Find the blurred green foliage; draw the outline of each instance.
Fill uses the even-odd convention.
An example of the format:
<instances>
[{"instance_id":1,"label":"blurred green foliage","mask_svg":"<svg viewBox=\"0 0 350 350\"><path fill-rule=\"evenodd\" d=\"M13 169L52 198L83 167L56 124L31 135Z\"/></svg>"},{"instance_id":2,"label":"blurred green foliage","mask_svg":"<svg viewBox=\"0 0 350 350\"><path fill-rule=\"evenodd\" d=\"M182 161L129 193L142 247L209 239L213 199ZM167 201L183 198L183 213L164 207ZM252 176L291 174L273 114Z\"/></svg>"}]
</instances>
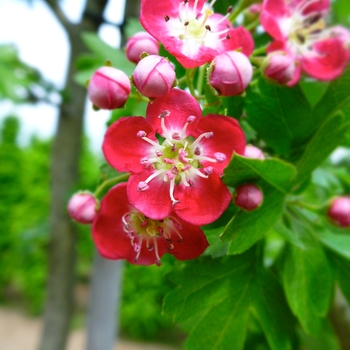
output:
<instances>
[{"instance_id":1,"label":"blurred green foliage","mask_svg":"<svg viewBox=\"0 0 350 350\"><path fill-rule=\"evenodd\" d=\"M43 306L47 273L47 251L50 203L50 166L51 140L41 140L33 136L28 146L20 148L17 141L20 125L19 120L14 116L6 117L0 126L0 228L0 303L23 307L31 314L40 314ZM127 265L124 272L123 295L121 314L121 331L124 336L141 340L151 340L163 338L164 341L172 341L172 332L173 324L169 317L161 314L162 300L171 289L164 276L173 266L173 257L169 255L163 262L162 268ZM80 164L81 181L71 192L81 189L94 191L100 175L101 156L93 153L89 147L88 139L84 139L83 151ZM89 281L94 250L89 226L77 225L78 233L78 245L77 274L79 283L85 284Z\"/></svg>"}]
</instances>

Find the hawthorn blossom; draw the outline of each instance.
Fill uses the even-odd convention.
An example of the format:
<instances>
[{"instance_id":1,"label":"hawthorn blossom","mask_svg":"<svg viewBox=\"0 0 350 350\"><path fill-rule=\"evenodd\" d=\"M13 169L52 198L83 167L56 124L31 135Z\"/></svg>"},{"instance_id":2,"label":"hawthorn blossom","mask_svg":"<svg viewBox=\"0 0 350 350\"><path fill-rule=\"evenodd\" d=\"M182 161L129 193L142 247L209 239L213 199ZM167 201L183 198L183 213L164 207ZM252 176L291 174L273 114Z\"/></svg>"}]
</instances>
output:
<instances>
[{"instance_id":1,"label":"hawthorn blossom","mask_svg":"<svg viewBox=\"0 0 350 350\"><path fill-rule=\"evenodd\" d=\"M247 57L252 53L254 45L250 32L242 27L234 29L228 18L232 10L230 6L226 15L214 13L213 7L215 0L208 5L205 0L174 0L170 1L148 0L141 0L141 6L140 21L144 28L155 38L164 45L165 49L173 55L186 68L191 68L199 66L212 61L217 55L223 52L240 49Z\"/></svg>"},{"instance_id":2,"label":"hawthorn blossom","mask_svg":"<svg viewBox=\"0 0 350 350\"><path fill-rule=\"evenodd\" d=\"M126 57L132 62L137 64L141 60L141 56L144 52L150 55L159 55L159 45L156 39L153 38L149 33L145 32L137 32L127 40L125 51L126 53Z\"/></svg>"},{"instance_id":3,"label":"hawthorn blossom","mask_svg":"<svg viewBox=\"0 0 350 350\"><path fill-rule=\"evenodd\" d=\"M326 28L325 19L329 10L329 0L264 0L261 16L261 22L266 31L276 40L269 45L268 52L272 52L280 50L285 52L293 57L296 63L296 67L293 79L288 85L293 85L299 81L301 71L304 71L312 77L321 80L330 80L336 78L342 73L348 58L348 56L345 45L340 35L335 35L331 28Z\"/></svg>"},{"instance_id":4,"label":"hawthorn blossom","mask_svg":"<svg viewBox=\"0 0 350 350\"><path fill-rule=\"evenodd\" d=\"M126 183L121 183L111 189L102 200L100 209L93 223L92 230L93 239L100 254L107 259L125 259L133 264L146 265L161 265L161 257L167 252L173 255L180 260L186 260L195 258L202 254L208 245L205 235L199 227L188 223L179 218L174 212L162 220L154 220L150 219L138 210L129 204L126 190L127 186Z\"/></svg>"},{"instance_id":5,"label":"hawthorn blossom","mask_svg":"<svg viewBox=\"0 0 350 350\"><path fill-rule=\"evenodd\" d=\"M177 215L184 220L197 225L203 225L214 221L222 214L229 204L231 197L230 193L221 178L224 168L228 165L233 153L244 154L245 140L244 134L237 121L231 117L211 114L203 117L201 109L195 98L187 92L177 89L173 89L166 95L157 99L147 105L146 118L140 117L123 117L110 126L105 136L102 148L107 161L120 172L131 172L127 189L130 203L148 217L154 220L159 220L165 218L174 210Z\"/></svg>"}]
</instances>

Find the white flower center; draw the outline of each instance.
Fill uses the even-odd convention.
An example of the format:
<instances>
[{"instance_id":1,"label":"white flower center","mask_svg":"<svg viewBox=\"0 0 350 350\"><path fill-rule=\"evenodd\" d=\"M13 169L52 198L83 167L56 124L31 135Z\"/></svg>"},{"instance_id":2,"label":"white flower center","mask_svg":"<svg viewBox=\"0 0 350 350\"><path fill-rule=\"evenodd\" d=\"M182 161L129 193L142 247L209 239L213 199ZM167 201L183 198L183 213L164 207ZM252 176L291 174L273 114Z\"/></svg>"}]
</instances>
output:
<instances>
[{"instance_id":1,"label":"white flower center","mask_svg":"<svg viewBox=\"0 0 350 350\"><path fill-rule=\"evenodd\" d=\"M224 162L226 159L226 155L220 152L216 152L210 157L204 155L203 140L213 137L213 132L206 132L200 135L194 140L187 136L186 132L188 125L195 120L194 116L189 116L181 131L169 131L165 125L165 118L171 114L168 110L160 114L162 131L165 138L161 145L154 141L149 139L144 131L139 131L136 135L152 145L149 152L155 156L148 157L144 157L139 161L147 167L152 165L155 170L145 181L138 182L138 191L144 191L149 189L148 183L156 177L161 176L165 182L169 182L170 188L170 197L174 206L179 201L174 198L174 191L175 185L181 183L187 187L193 187L193 176L199 176L203 178L208 178L213 171L212 166L203 167L201 162Z\"/></svg>"}]
</instances>

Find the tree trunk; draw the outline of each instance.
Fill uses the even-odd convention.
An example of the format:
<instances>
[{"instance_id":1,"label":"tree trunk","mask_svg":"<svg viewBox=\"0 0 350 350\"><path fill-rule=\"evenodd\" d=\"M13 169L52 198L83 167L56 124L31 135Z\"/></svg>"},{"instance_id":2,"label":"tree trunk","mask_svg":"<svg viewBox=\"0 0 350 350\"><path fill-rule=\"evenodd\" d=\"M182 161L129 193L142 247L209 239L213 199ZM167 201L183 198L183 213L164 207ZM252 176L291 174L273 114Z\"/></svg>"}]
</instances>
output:
<instances>
[{"instance_id":1,"label":"tree trunk","mask_svg":"<svg viewBox=\"0 0 350 350\"><path fill-rule=\"evenodd\" d=\"M39 347L40 350L61 350L65 348L73 309L73 292L75 277L75 266L76 254L75 250L76 238L75 227L67 213L67 202L72 190L78 181L79 173L79 160L82 140L83 120L86 95L86 89L76 84L73 79L76 72L74 65L77 57L86 50L81 40L80 35L82 31L96 31L100 23L93 20L85 15L79 24L73 25L66 21L56 4L47 0L47 3L55 13L67 32L71 48L68 72L65 89L67 97L60 107L57 132L55 137L52 156L52 203L50 219L50 241L48 249L49 265L49 272L47 290L47 296L44 313L44 321L42 334ZM108 0L87 0L86 11L101 16Z\"/></svg>"}]
</instances>

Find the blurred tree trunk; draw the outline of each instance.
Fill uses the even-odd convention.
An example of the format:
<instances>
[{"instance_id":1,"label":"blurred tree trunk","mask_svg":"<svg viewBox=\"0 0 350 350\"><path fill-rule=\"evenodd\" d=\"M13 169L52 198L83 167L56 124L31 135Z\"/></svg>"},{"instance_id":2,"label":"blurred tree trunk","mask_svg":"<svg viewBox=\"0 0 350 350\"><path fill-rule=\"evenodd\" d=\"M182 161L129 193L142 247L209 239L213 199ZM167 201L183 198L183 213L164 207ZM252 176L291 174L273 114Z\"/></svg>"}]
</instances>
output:
<instances>
[{"instance_id":1,"label":"blurred tree trunk","mask_svg":"<svg viewBox=\"0 0 350 350\"><path fill-rule=\"evenodd\" d=\"M122 291L122 276L124 261L109 261L100 256L96 250L95 254L90 285L90 294L87 326L87 339L86 350L112 350L119 333L119 318L120 302ZM140 11L140 0L127 0L125 4L124 17L123 23L126 24L128 18L138 18ZM124 47L127 39L122 27L122 34L121 47Z\"/></svg>"},{"instance_id":2,"label":"blurred tree trunk","mask_svg":"<svg viewBox=\"0 0 350 350\"><path fill-rule=\"evenodd\" d=\"M100 19L108 0L87 0L84 16L79 24L73 24L69 22L55 1L46 0L47 4L52 10L66 31L70 45L70 52L69 65L65 89L66 96L60 107L57 132L55 137L52 158L52 203L50 221L49 265L49 271L43 329L39 347L40 350L63 350L66 345L73 308L73 292L75 276L75 266L76 254L75 250L76 232L73 224L66 210L67 202L70 192L77 183L79 175L79 160L82 138L84 109L86 96L86 89L76 84L74 80L76 58L86 50L80 38L81 31L96 31L101 23Z\"/></svg>"}]
</instances>

